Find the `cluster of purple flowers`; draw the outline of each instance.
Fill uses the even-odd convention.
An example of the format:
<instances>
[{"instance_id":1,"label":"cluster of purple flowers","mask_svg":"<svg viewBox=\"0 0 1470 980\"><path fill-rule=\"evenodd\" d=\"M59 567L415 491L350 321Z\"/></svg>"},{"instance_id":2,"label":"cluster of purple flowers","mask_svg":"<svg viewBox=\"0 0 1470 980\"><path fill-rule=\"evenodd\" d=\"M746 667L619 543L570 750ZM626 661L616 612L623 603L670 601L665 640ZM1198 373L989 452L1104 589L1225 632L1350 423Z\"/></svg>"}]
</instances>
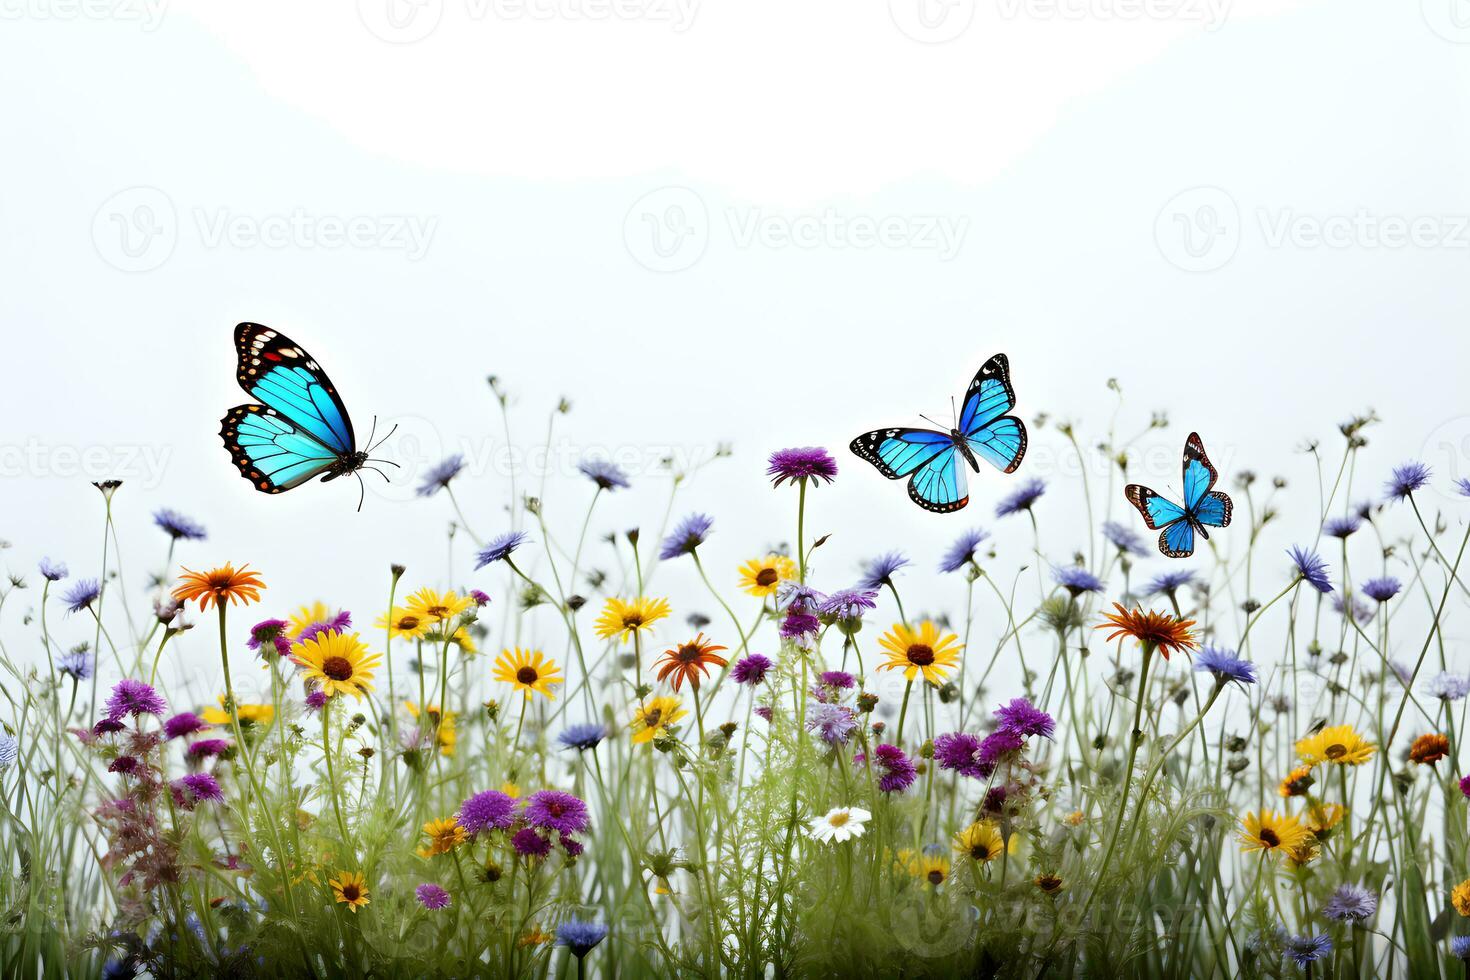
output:
<instances>
[{"instance_id":1,"label":"cluster of purple flowers","mask_svg":"<svg viewBox=\"0 0 1470 980\"><path fill-rule=\"evenodd\" d=\"M1050 714L1038 708L1025 698L1017 698L999 707L992 713L998 727L982 739L965 731L942 734L934 739L934 757L940 768L976 779L989 779L1000 763L1019 754L1024 748L1026 739L1032 737L1052 737L1056 723Z\"/></svg>"}]
</instances>

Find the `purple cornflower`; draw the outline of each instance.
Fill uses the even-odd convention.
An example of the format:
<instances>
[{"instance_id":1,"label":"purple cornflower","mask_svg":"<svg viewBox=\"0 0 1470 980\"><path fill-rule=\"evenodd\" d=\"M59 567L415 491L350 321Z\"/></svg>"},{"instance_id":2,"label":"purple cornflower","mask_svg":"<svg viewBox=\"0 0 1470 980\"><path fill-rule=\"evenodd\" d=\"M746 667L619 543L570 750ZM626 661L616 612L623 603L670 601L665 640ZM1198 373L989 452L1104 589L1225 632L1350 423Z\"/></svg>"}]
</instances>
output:
<instances>
[{"instance_id":1,"label":"purple cornflower","mask_svg":"<svg viewBox=\"0 0 1470 980\"><path fill-rule=\"evenodd\" d=\"M222 790L214 776L208 773L201 772L187 775L175 780L171 783L176 802L188 809L192 809L201 802L223 802L224 798Z\"/></svg>"},{"instance_id":2,"label":"purple cornflower","mask_svg":"<svg viewBox=\"0 0 1470 980\"><path fill-rule=\"evenodd\" d=\"M855 684L855 679L852 674L844 671L836 670L834 671L825 671L820 674L818 680L819 685L838 690L850 690Z\"/></svg>"},{"instance_id":3,"label":"purple cornflower","mask_svg":"<svg viewBox=\"0 0 1470 980\"><path fill-rule=\"evenodd\" d=\"M115 685L106 703L106 714L109 719L117 720L125 716L135 717L142 714L161 716L168 711L166 701L149 685L136 679L123 679Z\"/></svg>"},{"instance_id":4,"label":"purple cornflower","mask_svg":"<svg viewBox=\"0 0 1470 980\"><path fill-rule=\"evenodd\" d=\"M578 468L581 473L596 484L600 490L610 491L629 488L630 483L626 475L616 464L603 459L589 458L578 462Z\"/></svg>"},{"instance_id":5,"label":"purple cornflower","mask_svg":"<svg viewBox=\"0 0 1470 980\"><path fill-rule=\"evenodd\" d=\"M207 729L209 725L197 715L192 712L185 711L171 716L164 722L163 729L166 738L171 740L193 734Z\"/></svg>"},{"instance_id":6,"label":"purple cornflower","mask_svg":"<svg viewBox=\"0 0 1470 980\"><path fill-rule=\"evenodd\" d=\"M846 744L858 721L853 712L845 706L823 703L819 703L812 706L808 713L806 728L831 745Z\"/></svg>"},{"instance_id":7,"label":"purple cornflower","mask_svg":"<svg viewBox=\"0 0 1470 980\"><path fill-rule=\"evenodd\" d=\"M714 520L706 514L694 513L683 519L663 542L659 554L660 560L668 560L684 555L693 555L695 551L707 538Z\"/></svg>"},{"instance_id":8,"label":"purple cornflower","mask_svg":"<svg viewBox=\"0 0 1470 980\"><path fill-rule=\"evenodd\" d=\"M1281 939L1285 948L1285 955L1299 966L1304 968L1330 954L1333 947L1330 937L1325 934L1314 936L1290 936L1283 932Z\"/></svg>"},{"instance_id":9,"label":"purple cornflower","mask_svg":"<svg viewBox=\"0 0 1470 980\"><path fill-rule=\"evenodd\" d=\"M951 573L957 571L972 562L976 551L981 543L990 537L989 533L979 528L974 528L963 531L942 556L938 570L943 573Z\"/></svg>"},{"instance_id":10,"label":"purple cornflower","mask_svg":"<svg viewBox=\"0 0 1470 980\"><path fill-rule=\"evenodd\" d=\"M773 712L770 706L764 705L754 708L754 714L769 723L772 720Z\"/></svg>"},{"instance_id":11,"label":"purple cornflower","mask_svg":"<svg viewBox=\"0 0 1470 980\"><path fill-rule=\"evenodd\" d=\"M1361 587L1363 594L1380 603L1385 602L1397 595L1402 587L1400 581L1390 576L1371 579L1363 583Z\"/></svg>"},{"instance_id":12,"label":"purple cornflower","mask_svg":"<svg viewBox=\"0 0 1470 980\"><path fill-rule=\"evenodd\" d=\"M97 736L119 732L125 730L126 726L121 721L111 718L104 717L93 726L93 734Z\"/></svg>"},{"instance_id":13,"label":"purple cornflower","mask_svg":"<svg viewBox=\"0 0 1470 980\"><path fill-rule=\"evenodd\" d=\"M1162 594L1172 596L1182 587L1193 584L1195 580L1195 573L1190 570L1175 570L1161 573L1153 578L1145 588L1145 593L1150 596Z\"/></svg>"},{"instance_id":14,"label":"purple cornflower","mask_svg":"<svg viewBox=\"0 0 1470 980\"><path fill-rule=\"evenodd\" d=\"M289 656L291 649L291 642L287 635L289 631L289 622L279 619L269 619L258 623L251 627L250 635L247 641L247 647L252 650L259 650L267 644L281 657Z\"/></svg>"},{"instance_id":15,"label":"purple cornflower","mask_svg":"<svg viewBox=\"0 0 1470 980\"><path fill-rule=\"evenodd\" d=\"M112 760L108 767L109 772L127 775L135 773L139 767L139 762L137 758L127 755L122 755Z\"/></svg>"},{"instance_id":16,"label":"purple cornflower","mask_svg":"<svg viewBox=\"0 0 1470 980\"><path fill-rule=\"evenodd\" d=\"M774 664L769 658L761 654L755 653L738 660L731 671L732 678L736 683L753 687L761 684Z\"/></svg>"},{"instance_id":17,"label":"purple cornflower","mask_svg":"<svg viewBox=\"0 0 1470 980\"><path fill-rule=\"evenodd\" d=\"M490 596L482 590L476 589L470 589L467 594L470 598L474 600L476 607L482 607L487 605L492 601Z\"/></svg>"},{"instance_id":18,"label":"purple cornflower","mask_svg":"<svg viewBox=\"0 0 1470 980\"><path fill-rule=\"evenodd\" d=\"M304 703L308 710L315 711L320 711L325 705L327 701L327 696L324 691L317 689L308 693L304 699Z\"/></svg>"},{"instance_id":19,"label":"purple cornflower","mask_svg":"<svg viewBox=\"0 0 1470 980\"><path fill-rule=\"evenodd\" d=\"M515 531L503 534L491 540L486 547L479 552L477 556L476 570L495 562L506 560L520 547L524 545L528 539L528 535L524 532Z\"/></svg>"},{"instance_id":20,"label":"purple cornflower","mask_svg":"<svg viewBox=\"0 0 1470 980\"><path fill-rule=\"evenodd\" d=\"M528 824L563 834L579 833L586 830L589 822L588 810L584 801L572 794L557 790L542 790L534 793L525 801L523 816Z\"/></svg>"},{"instance_id":21,"label":"purple cornflower","mask_svg":"<svg viewBox=\"0 0 1470 980\"><path fill-rule=\"evenodd\" d=\"M917 773L914 764L896 744L879 744L874 752L877 765L883 774L878 781L878 788L885 793L903 792L914 783Z\"/></svg>"},{"instance_id":22,"label":"purple cornflower","mask_svg":"<svg viewBox=\"0 0 1470 980\"><path fill-rule=\"evenodd\" d=\"M1051 738L1055 727L1055 722L1050 714L1038 708L1026 698L1016 698L994 710L993 715L1000 727L1026 737L1035 736Z\"/></svg>"},{"instance_id":23,"label":"purple cornflower","mask_svg":"<svg viewBox=\"0 0 1470 980\"><path fill-rule=\"evenodd\" d=\"M1470 694L1470 678L1447 672L1441 672L1431 679L1428 686L1430 693L1437 698L1446 701L1458 701Z\"/></svg>"},{"instance_id":24,"label":"purple cornflower","mask_svg":"<svg viewBox=\"0 0 1470 980\"><path fill-rule=\"evenodd\" d=\"M845 633L851 635L861 627L863 615L876 607L876 591L862 589L843 589L829 595L818 607L819 616L825 622L836 624Z\"/></svg>"},{"instance_id":25,"label":"purple cornflower","mask_svg":"<svg viewBox=\"0 0 1470 980\"><path fill-rule=\"evenodd\" d=\"M604 726L600 724L577 724L567 728L559 734L558 740L564 748L574 749L580 752L594 749L606 736L607 732Z\"/></svg>"},{"instance_id":26,"label":"purple cornflower","mask_svg":"<svg viewBox=\"0 0 1470 980\"><path fill-rule=\"evenodd\" d=\"M1393 468L1391 478L1385 483L1385 491L1388 497L1399 500L1404 500L1427 484L1431 476L1431 469L1420 461L1410 461Z\"/></svg>"},{"instance_id":27,"label":"purple cornflower","mask_svg":"<svg viewBox=\"0 0 1470 980\"><path fill-rule=\"evenodd\" d=\"M174 540L203 540L206 536L206 530L201 524L171 509L164 508L157 511L153 514L154 523Z\"/></svg>"},{"instance_id":28,"label":"purple cornflower","mask_svg":"<svg viewBox=\"0 0 1470 980\"><path fill-rule=\"evenodd\" d=\"M791 640L802 649L809 649L814 642L821 625L820 620L809 613L799 611L794 608L788 611L779 629L779 634L782 638Z\"/></svg>"},{"instance_id":29,"label":"purple cornflower","mask_svg":"<svg viewBox=\"0 0 1470 980\"><path fill-rule=\"evenodd\" d=\"M1288 551L1299 577L1324 594L1331 593L1334 589L1328 577L1328 566L1317 554L1297 546L1293 546Z\"/></svg>"},{"instance_id":30,"label":"purple cornflower","mask_svg":"<svg viewBox=\"0 0 1470 980\"><path fill-rule=\"evenodd\" d=\"M489 829L508 829L514 822L515 801L504 793L494 790L487 790L474 795L463 801L457 816L459 824L472 836Z\"/></svg>"},{"instance_id":31,"label":"purple cornflower","mask_svg":"<svg viewBox=\"0 0 1470 980\"><path fill-rule=\"evenodd\" d=\"M892 551L873 558L862 565L859 587L868 590L876 590L885 585L892 586L892 578L895 573L911 564L910 560L899 551Z\"/></svg>"},{"instance_id":32,"label":"purple cornflower","mask_svg":"<svg viewBox=\"0 0 1470 980\"><path fill-rule=\"evenodd\" d=\"M324 633L331 632L341 633L350 628L352 621L350 611L343 610L339 612L331 619L313 623L304 628L297 637L298 642L303 643Z\"/></svg>"},{"instance_id":33,"label":"purple cornflower","mask_svg":"<svg viewBox=\"0 0 1470 980\"><path fill-rule=\"evenodd\" d=\"M1356 514L1331 517L1323 524L1323 531L1330 536L1341 539L1346 539L1356 532L1361 528L1362 521Z\"/></svg>"},{"instance_id":34,"label":"purple cornflower","mask_svg":"<svg viewBox=\"0 0 1470 980\"><path fill-rule=\"evenodd\" d=\"M1466 497L1470 497L1470 478L1461 478L1455 481L1455 487L1460 495Z\"/></svg>"},{"instance_id":35,"label":"purple cornflower","mask_svg":"<svg viewBox=\"0 0 1470 980\"><path fill-rule=\"evenodd\" d=\"M88 679L93 675L95 666L92 656L88 650L81 648L68 651L61 655L56 662L56 668L59 673L71 677L75 683Z\"/></svg>"},{"instance_id":36,"label":"purple cornflower","mask_svg":"<svg viewBox=\"0 0 1470 980\"><path fill-rule=\"evenodd\" d=\"M1465 797L1470 798L1470 775L1463 776L1458 784L1462 793Z\"/></svg>"},{"instance_id":37,"label":"purple cornflower","mask_svg":"<svg viewBox=\"0 0 1470 980\"><path fill-rule=\"evenodd\" d=\"M998 503L995 510L997 519L1024 511L1029 511L1044 494L1046 490L1045 482L1037 477L1028 481Z\"/></svg>"},{"instance_id":38,"label":"purple cornflower","mask_svg":"<svg viewBox=\"0 0 1470 980\"><path fill-rule=\"evenodd\" d=\"M423 883L416 887L415 894L418 901L424 909L432 911L443 909L450 904L450 894L438 884L432 883Z\"/></svg>"},{"instance_id":39,"label":"purple cornflower","mask_svg":"<svg viewBox=\"0 0 1470 980\"><path fill-rule=\"evenodd\" d=\"M465 461L462 454L453 454L426 471L416 492L420 497L428 497L436 494L439 490L448 488L450 483L462 471Z\"/></svg>"},{"instance_id":40,"label":"purple cornflower","mask_svg":"<svg viewBox=\"0 0 1470 980\"><path fill-rule=\"evenodd\" d=\"M605 938L608 932L607 926L600 923L572 919L560 924L557 929L557 944L567 947L571 953L579 959L583 958Z\"/></svg>"},{"instance_id":41,"label":"purple cornflower","mask_svg":"<svg viewBox=\"0 0 1470 980\"><path fill-rule=\"evenodd\" d=\"M1451 938L1450 943L1450 951L1452 955L1462 960L1470 961L1470 936L1456 936Z\"/></svg>"},{"instance_id":42,"label":"purple cornflower","mask_svg":"<svg viewBox=\"0 0 1470 980\"><path fill-rule=\"evenodd\" d=\"M979 765L993 767L1004 758L1019 752L1024 744L1023 736L1018 732L1005 728L1000 728L986 736L981 742L976 757Z\"/></svg>"},{"instance_id":43,"label":"purple cornflower","mask_svg":"<svg viewBox=\"0 0 1470 980\"><path fill-rule=\"evenodd\" d=\"M1139 557L1144 557L1150 554L1150 550L1140 535L1127 526L1111 521L1105 521L1102 526L1103 536L1122 554L1129 554Z\"/></svg>"},{"instance_id":44,"label":"purple cornflower","mask_svg":"<svg viewBox=\"0 0 1470 980\"><path fill-rule=\"evenodd\" d=\"M523 856L544 857L550 853L551 841L529 826L518 831L512 838L512 844L516 852Z\"/></svg>"},{"instance_id":45,"label":"purple cornflower","mask_svg":"<svg viewBox=\"0 0 1470 980\"><path fill-rule=\"evenodd\" d=\"M1233 682L1242 687L1248 684L1254 684L1257 680L1255 665L1238 657L1234 651L1211 647L1205 647L1194 654L1194 671L1210 672L1220 685Z\"/></svg>"},{"instance_id":46,"label":"purple cornflower","mask_svg":"<svg viewBox=\"0 0 1470 980\"><path fill-rule=\"evenodd\" d=\"M1343 884L1337 888L1322 909L1324 917L1339 922L1361 923L1372 917L1378 908L1378 896L1369 890L1353 884Z\"/></svg>"},{"instance_id":47,"label":"purple cornflower","mask_svg":"<svg viewBox=\"0 0 1470 980\"><path fill-rule=\"evenodd\" d=\"M62 595L62 601L67 607L68 614L74 614L90 607L99 598L101 591L100 582L96 579L84 579L76 581L73 586Z\"/></svg>"},{"instance_id":48,"label":"purple cornflower","mask_svg":"<svg viewBox=\"0 0 1470 980\"><path fill-rule=\"evenodd\" d=\"M836 461L823 447L802 447L778 450L770 455L766 475L774 478L772 486L780 486L784 480L794 484L805 480L815 487L824 481L830 484L835 480L838 470Z\"/></svg>"},{"instance_id":49,"label":"purple cornflower","mask_svg":"<svg viewBox=\"0 0 1470 980\"><path fill-rule=\"evenodd\" d=\"M197 760L223 755L230 747L230 743L224 739L215 738L197 740L188 746L186 754L189 758Z\"/></svg>"},{"instance_id":50,"label":"purple cornflower","mask_svg":"<svg viewBox=\"0 0 1470 980\"><path fill-rule=\"evenodd\" d=\"M828 598L822 593L808 586L789 579L778 586L777 605L782 610L795 610L808 613L816 613Z\"/></svg>"},{"instance_id":51,"label":"purple cornflower","mask_svg":"<svg viewBox=\"0 0 1470 980\"><path fill-rule=\"evenodd\" d=\"M1103 591L1104 583L1098 577L1083 567L1073 565L1053 569L1053 574L1055 581L1070 594L1075 597L1085 593L1094 593Z\"/></svg>"},{"instance_id":52,"label":"purple cornflower","mask_svg":"<svg viewBox=\"0 0 1470 980\"><path fill-rule=\"evenodd\" d=\"M956 772L964 776L977 779L989 778L994 768L982 766L975 756L980 747L980 740L974 735L964 732L942 733L934 739L934 758L942 769Z\"/></svg>"},{"instance_id":53,"label":"purple cornflower","mask_svg":"<svg viewBox=\"0 0 1470 980\"><path fill-rule=\"evenodd\" d=\"M38 564L38 568L42 576L49 581L55 582L64 579L68 573L68 569L65 563L53 561L50 557L43 557Z\"/></svg>"}]
</instances>

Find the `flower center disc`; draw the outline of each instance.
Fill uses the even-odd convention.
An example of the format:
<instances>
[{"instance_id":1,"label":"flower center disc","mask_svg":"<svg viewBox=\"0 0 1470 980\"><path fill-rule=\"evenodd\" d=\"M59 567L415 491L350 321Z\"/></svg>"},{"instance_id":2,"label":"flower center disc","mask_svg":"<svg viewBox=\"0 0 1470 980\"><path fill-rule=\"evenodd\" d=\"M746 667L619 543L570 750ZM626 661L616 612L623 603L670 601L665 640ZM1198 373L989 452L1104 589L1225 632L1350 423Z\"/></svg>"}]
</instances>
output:
<instances>
[{"instance_id":1,"label":"flower center disc","mask_svg":"<svg viewBox=\"0 0 1470 980\"><path fill-rule=\"evenodd\" d=\"M777 571L772 568L764 568L756 575L756 584L762 587L769 587L777 582L779 577Z\"/></svg>"},{"instance_id":2,"label":"flower center disc","mask_svg":"<svg viewBox=\"0 0 1470 980\"><path fill-rule=\"evenodd\" d=\"M1340 744L1334 744L1327 747L1325 754L1326 758L1333 760L1339 759L1346 755L1347 751L1346 747Z\"/></svg>"},{"instance_id":3,"label":"flower center disc","mask_svg":"<svg viewBox=\"0 0 1470 980\"><path fill-rule=\"evenodd\" d=\"M846 824L850 819L848 813L836 813L829 820L829 824L833 827L840 827Z\"/></svg>"},{"instance_id":4,"label":"flower center disc","mask_svg":"<svg viewBox=\"0 0 1470 980\"><path fill-rule=\"evenodd\" d=\"M519 683L527 685L534 684L538 679L539 675L535 668L526 665L518 670L516 676Z\"/></svg>"},{"instance_id":5,"label":"flower center disc","mask_svg":"<svg viewBox=\"0 0 1470 980\"><path fill-rule=\"evenodd\" d=\"M353 674L353 668L351 662L342 656L333 656L325 660L322 665L322 673L329 678L336 681L344 681L350 679Z\"/></svg>"},{"instance_id":6,"label":"flower center disc","mask_svg":"<svg viewBox=\"0 0 1470 980\"><path fill-rule=\"evenodd\" d=\"M915 644L908 647L907 655L909 662L917 666L927 666L933 664L935 660L934 652L930 646L923 644Z\"/></svg>"},{"instance_id":7,"label":"flower center disc","mask_svg":"<svg viewBox=\"0 0 1470 980\"><path fill-rule=\"evenodd\" d=\"M1269 828L1262 828L1259 834L1259 839L1269 847L1275 847L1280 845L1280 839L1276 833Z\"/></svg>"}]
</instances>

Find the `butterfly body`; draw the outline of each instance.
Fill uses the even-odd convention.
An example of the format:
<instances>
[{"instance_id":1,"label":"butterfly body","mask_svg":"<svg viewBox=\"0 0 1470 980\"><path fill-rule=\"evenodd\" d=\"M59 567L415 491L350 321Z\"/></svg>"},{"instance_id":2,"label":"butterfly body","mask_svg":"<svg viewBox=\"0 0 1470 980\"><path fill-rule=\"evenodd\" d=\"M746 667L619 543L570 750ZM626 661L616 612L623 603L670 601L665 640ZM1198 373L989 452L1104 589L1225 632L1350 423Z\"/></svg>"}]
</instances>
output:
<instances>
[{"instance_id":1,"label":"butterfly body","mask_svg":"<svg viewBox=\"0 0 1470 980\"><path fill-rule=\"evenodd\" d=\"M939 513L954 512L966 506L970 497L961 460L978 474L981 457L1004 472L1015 472L1026 450L1025 425L1017 418L1004 414L1015 406L1015 395L1009 379L1008 360L1004 354L996 354L983 365L969 384L957 424L948 431L898 427L869 431L851 441L850 451L873 465L885 477L892 480L908 478L909 497L922 508Z\"/></svg>"},{"instance_id":2,"label":"butterfly body","mask_svg":"<svg viewBox=\"0 0 1470 980\"><path fill-rule=\"evenodd\" d=\"M1149 529L1160 530L1159 549L1164 556L1178 558L1187 557L1193 553L1196 533L1208 541L1208 527L1222 528L1229 525L1233 509L1231 498L1221 491L1212 490L1219 474L1208 458L1198 433L1190 433L1183 451L1183 506L1176 504L1147 487L1133 483L1125 487L1125 496L1139 511Z\"/></svg>"}]
</instances>

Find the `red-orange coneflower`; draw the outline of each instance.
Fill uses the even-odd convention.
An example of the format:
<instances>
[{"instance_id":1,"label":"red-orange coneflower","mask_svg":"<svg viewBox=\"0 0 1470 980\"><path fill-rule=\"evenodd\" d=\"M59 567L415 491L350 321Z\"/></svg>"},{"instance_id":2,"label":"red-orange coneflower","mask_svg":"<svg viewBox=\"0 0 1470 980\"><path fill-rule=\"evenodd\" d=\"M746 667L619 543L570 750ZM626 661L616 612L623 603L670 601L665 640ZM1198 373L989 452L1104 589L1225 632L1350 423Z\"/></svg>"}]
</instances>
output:
<instances>
[{"instance_id":1,"label":"red-orange coneflower","mask_svg":"<svg viewBox=\"0 0 1470 980\"><path fill-rule=\"evenodd\" d=\"M675 648L665 651L658 663L657 679L663 681L671 676L674 690L679 690L682 682L686 679L697 692L702 677L707 676L709 666L726 667L727 660L716 655L716 651L725 651L727 647L710 644L701 632L693 639Z\"/></svg>"},{"instance_id":2,"label":"red-orange coneflower","mask_svg":"<svg viewBox=\"0 0 1470 980\"><path fill-rule=\"evenodd\" d=\"M182 603L197 599L201 611L207 611L211 604L237 603L244 604L259 601L260 591L266 587L258 573L248 570L248 564L236 570L230 562L207 572L195 572L184 568L179 584L172 592L173 598Z\"/></svg>"},{"instance_id":3,"label":"red-orange coneflower","mask_svg":"<svg viewBox=\"0 0 1470 980\"><path fill-rule=\"evenodd\" d=\"M1168 661L1171 652L1188 652L1198 647L1193 631L1194 621L1180 619L1164 613L1134 609L1127 609L1115 602L1116 613L1104 613L1105 622L1096 626L1095 629L1113 629L1106 639L1111 641L1123 636L1130 636L1147 648L1157 650Z\"/></svg>"},{"instance_id":4,"label":"red-orange coneflower","mask_svg":"<svg viewBox=\"0 0 1470 980\"><path fill-rule=\"evenodd\" d=\"M1433 765L1448 755L1450 746L1447 737L1441 734L1432 733L1422 735L1416 738L1411 747L1409 757L1412 762L1423 765Z\"/></svg>"}]
</instances>

